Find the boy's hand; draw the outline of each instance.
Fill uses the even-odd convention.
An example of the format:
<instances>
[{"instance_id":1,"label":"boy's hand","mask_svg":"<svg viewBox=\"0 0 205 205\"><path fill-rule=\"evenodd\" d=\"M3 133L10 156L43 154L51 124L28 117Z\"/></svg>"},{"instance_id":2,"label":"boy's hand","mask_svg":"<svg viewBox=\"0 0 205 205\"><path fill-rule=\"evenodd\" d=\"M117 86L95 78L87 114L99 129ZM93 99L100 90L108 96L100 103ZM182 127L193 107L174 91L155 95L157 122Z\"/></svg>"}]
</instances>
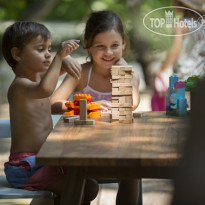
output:
<instances>
[{"instance_id":1,"label":"boy's hand","mask_svg":"<svg viewBox=\"0 0 205 205\"><path fill-rule=\"evenodd\" d=\"M81 41L77 40L67 40L69 41L65 41L61 43L59 48L57 52L57 56L58 54L62 59L68 55L74 50L75 50L79 47L78 43Z\"/></svg>"},{"instance_id":2,"label":"boy's hand","mask_svg":"<svg viewBox=\"0 0 205 205\"><path fill-rule=\"evenodd\" d=\"M125 62L124 58L121 57L120 59L116 61L114 65L128 65L126 61Z\"/></svg>"},{"instance_id":3,"label":"boy's hand","mask_svg":"<svg viewBox=\"0 0 205 205\"><path fill-rule=\"evenodd\" d=\"M71 56L67 56L67 57L63 59L63 61L62 66L64 70L72 76L78 79L80 79L81 75L81 66L76 59L72 58Z\"/></svg>"}]
</instances>

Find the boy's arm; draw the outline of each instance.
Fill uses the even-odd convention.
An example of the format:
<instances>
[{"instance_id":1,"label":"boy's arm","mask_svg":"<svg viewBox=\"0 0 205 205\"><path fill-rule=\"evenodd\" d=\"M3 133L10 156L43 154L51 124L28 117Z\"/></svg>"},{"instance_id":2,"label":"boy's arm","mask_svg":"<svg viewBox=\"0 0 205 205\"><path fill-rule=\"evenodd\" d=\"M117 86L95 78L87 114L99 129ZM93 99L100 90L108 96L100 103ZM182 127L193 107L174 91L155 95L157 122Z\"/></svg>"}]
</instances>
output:
<instances>
[{"instance_id":1,"label":"boy's arm","mask_svg":"<svg viewBox=\"0 0 205 205\"><path fill-rule=\"evenodd\" d=\"M51 110L52 114L57 114L65 112L67 110L67 106L66 108L65 103L69 98L73 92L76 88L78 84L79 80L69 75L66 75L66 76L61 84L56 90L52 96L50 100L51 106Z\"/></svg>"},{"instance_id":2,"label":"boy's arm","mask_svg":"<svg viewBox=\"0 0 205 205\"><path fill-rule=\"evenodd\" d=\"M71 41L66 41L62 43L61 44L49 68L40 81L41 82L37 81L38 82L31 81L25 78L21 79L21 83L19 83L19 88L21 92L25 93L28 98L31 98L36 99L50 97L53 92L56 86L58 79L58 78L60 71L63 58L69 54L74 50L78 48L78 45L76 40L69 40Z\"/></svg>"}]
</instances>

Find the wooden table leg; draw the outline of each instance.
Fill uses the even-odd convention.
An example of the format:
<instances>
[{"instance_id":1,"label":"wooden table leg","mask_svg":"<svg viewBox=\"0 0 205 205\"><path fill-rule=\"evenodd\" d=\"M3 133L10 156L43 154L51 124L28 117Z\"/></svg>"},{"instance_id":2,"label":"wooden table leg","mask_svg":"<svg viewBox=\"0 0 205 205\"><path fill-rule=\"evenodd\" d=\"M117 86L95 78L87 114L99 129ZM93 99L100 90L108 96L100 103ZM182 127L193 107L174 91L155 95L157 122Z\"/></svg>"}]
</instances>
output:
<instances>
[{"instance_id":1,"label":"wooden table leg","mask_svg":"<svg viewBox=\"0 0 205 205\"><path fill-rule=\"evenodd\" d=\"M73 167L68 167L68 171L67 176L66 183L63 195L61 201L61 205L80 205L82 200L83 190L84 192L85 178L85 169L81 168Z\"/></svg>"}]
</instances>

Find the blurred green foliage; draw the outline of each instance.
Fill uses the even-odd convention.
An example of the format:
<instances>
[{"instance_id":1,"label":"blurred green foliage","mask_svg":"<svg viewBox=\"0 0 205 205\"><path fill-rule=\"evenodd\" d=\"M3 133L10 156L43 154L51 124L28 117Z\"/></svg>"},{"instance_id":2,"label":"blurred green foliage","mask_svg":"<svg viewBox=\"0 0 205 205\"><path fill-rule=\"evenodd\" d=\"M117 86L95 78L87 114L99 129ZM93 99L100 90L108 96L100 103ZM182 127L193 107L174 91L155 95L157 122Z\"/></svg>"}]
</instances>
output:
<instances>
[{"instance_id":1,"label":"blurred green foliage","mask_svg":"<svg viewBox=\"0 0 205 205\"><path fill-rule=\"evenodd\" d=\"M147 50L159 52L166 50L170 47L172 41L172 37L163 36L153 33L146 29L143 23L143 19L146 14L152 10L158 8L165 6L169 6L173 5L173 0L108 0L56 0L55 6L45 15L38 21L48 21L67 22L72 21L79 22L83 20L90 12L98 10L109 9L113 10L118 13L126 24L126 25L131 42L132 48L135 43L138 47L138 43L133 42L142 41L142 45L144 42ZM21 20L24 15L29 12L32 7L38 3L49 4L50 0L0 0L0 21L9 20ZM129 5L130 2L136 2L132 5ZM136 54L140 51L135 50ZM134 37L139 36L136 38Z\"/></svg>"},{"instance_id":2,"label":"blurred green foliage","mask_svg":"<svg viewBox=\"0 0 205 205\"><path fill-rule=\"evenodd\" d=\"M29 7L33 5L37 0L4 0L0 0L0 20L16 20L20 19L20 18L26 11Z\"/></svg>"},{"instance_id":3,"label":"blurred green foliage","mask_svg":"<svg viewBox=\"0 0 205 205\"><path fill-rule=\"evenodd\" d=\"M40 20L62 21L73 21L80 20L87 15L92 11L107 9L110 9L114 10L120 14L123 18L127 17L128 10L127 12L126 7L126 0L61 0L57 1L56 5L49 13L49 14L42 19ZM37 3L40 2L45 2L45 1L49 4L49 0L0 0L0 20L16 20L21 19L21 17L25 14L27 10Z\"/></svg>"},{"instance_id":4,"label":"blurred green foliage","mask_svg":"<svg viewBox=\"0 0 205 205\"><path fill-rule=\"evenodd\" d=\"M127 16L127 12L125 4L126 4L126 0L88 0L84 1L80 0L63 0L59 2L59 3L50 13L45 19L48 20L68 21L71 20L71 21L76 20L81 20L91 12L93 11L107 9L111 9L119 13L122 18L126 18Z\"/></svg>"}]
</instances>

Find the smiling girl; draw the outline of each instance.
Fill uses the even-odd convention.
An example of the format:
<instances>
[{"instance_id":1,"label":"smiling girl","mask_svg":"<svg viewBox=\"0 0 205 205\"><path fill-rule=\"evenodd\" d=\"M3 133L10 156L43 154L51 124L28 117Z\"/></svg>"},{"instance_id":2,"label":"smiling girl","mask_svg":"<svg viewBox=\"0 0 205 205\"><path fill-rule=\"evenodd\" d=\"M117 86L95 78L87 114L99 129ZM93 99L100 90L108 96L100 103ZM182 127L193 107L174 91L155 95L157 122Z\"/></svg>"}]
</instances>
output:
<instances>
[{"instance_id":1,"label":"smiling girl","mask_svg":"<svg viewBox=\"0 0 205 205\"><path fill-rule=\"evenodd\" d=\"M55 113L63 112L67 110L65 104L66 100L70 97L72 93L79 93L90 94L92 97L91 101L96 101L100 104L102 109L109 109L111 105L112 95L112 89L110 81L111 77L111 69L112 65L127 65L126 61L122 58L123 50L125 49L126 41L126 37L124 28L121 20L119 16L112 11L106 10L104 11L94 12L89 15L88 18L85 29L84 38L84 48L87 49L89 61L81 65L82 68L81 77L79 80L69 75L67 75L61 85L56 91L52 97L51 101L52 105L52 111ZM139 84L139 77L134 72L134 76L133 97L133 110L138 106L139 102L139 94L138 90ZM64 68L66 65L66 60L64 60ZM70 65L68 60L67 65L68 66Z\"/></svg>"}]
</instances>

